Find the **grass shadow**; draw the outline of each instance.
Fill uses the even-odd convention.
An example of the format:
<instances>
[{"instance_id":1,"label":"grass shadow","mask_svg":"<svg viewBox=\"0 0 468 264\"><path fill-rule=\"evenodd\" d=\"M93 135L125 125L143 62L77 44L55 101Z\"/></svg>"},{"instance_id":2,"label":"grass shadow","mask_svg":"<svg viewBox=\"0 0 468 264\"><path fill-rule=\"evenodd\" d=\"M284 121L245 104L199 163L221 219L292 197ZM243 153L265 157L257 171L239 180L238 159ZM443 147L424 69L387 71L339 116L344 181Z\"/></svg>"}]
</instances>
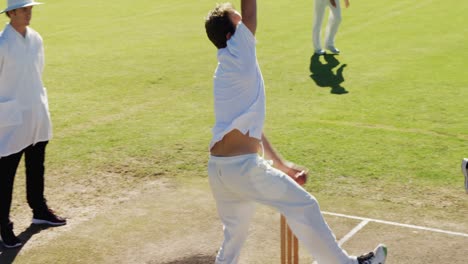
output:
<instances>
[{"instance_id":1,"label":"grass shadow","mask_svg":"<svg viewBox=\"0 0 468 264\"><path fill-rule=\"evenodd\" d=\"M199 264L214 263L216 258L215 255L206 255L198 254L196 255L188 256L183 258L167 262L161 263L164 264Z\"/></svg>"},{"instance_id":2,"label":"grass shadow","mask_svg":"<svg viewBox=\"0 0 468 264\"><path fill-rule=\"evenodd\" d=\"M343 70L348 65L342 64L336 71L336 75L333 71L334 68L340 65L340 63L336 57L336 55L328 54L323 55L325 62L324 64L320 59L320 55L313 54L311 58L310 67L311 77L319 87L330 87L331 89L330 93L339 95L348 93L348 91L341 85L345 80L343 76Z\"/></svg>"},{"instance_id":3,"label":"grass shadow","mask_svg":"<svg viewBox=\"0 0 468 264\"><path fill-rule=\"evenodd\" d=\"M34 235L39 233L43 230L50 228L50 226L44 225L37 225L31 224L28 228L18 235L19 239L21 240L23 244L21 247L10 249L4 247L0 247L0 263L3 264L9 264L13 263L17 256L24 246Z\"/></svg>"}]
</instances>

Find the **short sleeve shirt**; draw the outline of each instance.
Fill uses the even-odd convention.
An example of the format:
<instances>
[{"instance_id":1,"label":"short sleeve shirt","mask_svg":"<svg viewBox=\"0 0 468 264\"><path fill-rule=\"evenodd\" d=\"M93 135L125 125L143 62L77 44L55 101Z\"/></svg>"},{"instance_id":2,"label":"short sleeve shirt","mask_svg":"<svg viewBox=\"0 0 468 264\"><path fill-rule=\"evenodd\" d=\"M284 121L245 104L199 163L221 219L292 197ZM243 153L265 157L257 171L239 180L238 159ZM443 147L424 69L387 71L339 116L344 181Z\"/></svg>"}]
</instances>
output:
<instances>
[{"instance_id":1,"label":"short sleeve shirt","mask_svg":"<svg viewBox=\"0 0 468 264\"><path fill-rule=\"evenodd\" d=\"M259 67L256 55L256 41L254 36L248 28L240 21L237 27L235 32L231 38L227 41L227 47L218 50L217 58L218 62L214 77L214 94L215 124L212 130L213 137L210 143L210 149L228 133L235 129L246 135L248 131L250 137L261 139L265 117L265 94L263 77Z\"/></svg>"}]
</instances>

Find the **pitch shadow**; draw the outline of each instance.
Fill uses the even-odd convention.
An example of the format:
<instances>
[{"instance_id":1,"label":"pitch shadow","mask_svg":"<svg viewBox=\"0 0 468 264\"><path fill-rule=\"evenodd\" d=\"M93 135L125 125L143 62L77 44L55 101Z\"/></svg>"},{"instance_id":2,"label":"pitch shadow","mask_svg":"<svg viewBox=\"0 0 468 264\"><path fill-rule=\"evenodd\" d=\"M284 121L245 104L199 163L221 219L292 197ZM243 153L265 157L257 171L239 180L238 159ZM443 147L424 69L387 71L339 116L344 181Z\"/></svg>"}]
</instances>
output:
<instances>
[{"instance_id":1,"label":"pitch shadow","mask_svg":"<svg viewBox=\"0 0 468 264\"><path fill-rule=\"evenodd\" d=\"M50 228L50 226L44 225L35 225L31 224L28 228L18 235L18 238L22 241L23 245L21 247L10 249L4 247L3 244L0 247L0 263L3 264L9 264L13 263L15 259L24 246L34 235L39 233L43 230Z\"/></svg>"},{"instance_id":2,"label":"pitch shadow","mask_svg":"<svg viewBox=\"0 0 468 264\"><path fill-rule=\"evenodd\" d=\"M204 255L199 254L195 255L189 256L183 258L167 262L161 263L162 264L201 264L214 263L215 261L215 256L213 255Z\"/></svg>"},{"instance_id":3,"label":"pitch shadow","mask_svg":"<svg viewBox=\"0 0 468 264\"><path fill-rule=\"evenodd\" d=\"M336 55L328 54L323 55L325 62L324 64L320 59L320 55L314 54L311 58L310 67L311 77L319 87L327 87L331 88L330 93L339 95L343 94L347 94L349 92L341 85L345 80L343 74L344 68L348 65L342 64L336 71L336 75L333 71L334 68L340 65L340 63L336 57Z\"/></svg>"}]
</instances>

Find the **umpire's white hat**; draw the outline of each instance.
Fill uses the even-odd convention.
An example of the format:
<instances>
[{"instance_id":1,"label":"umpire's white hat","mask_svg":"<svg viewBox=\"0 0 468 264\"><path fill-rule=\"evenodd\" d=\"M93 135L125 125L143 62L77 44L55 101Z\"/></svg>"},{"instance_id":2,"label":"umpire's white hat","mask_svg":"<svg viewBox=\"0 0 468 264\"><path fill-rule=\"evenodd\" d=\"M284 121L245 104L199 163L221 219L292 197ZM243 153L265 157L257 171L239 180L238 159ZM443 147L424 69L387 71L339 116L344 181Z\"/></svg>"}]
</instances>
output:
<instances>
[{"instance_id":1,"label":"umpire's white hat","mask_svg":"<svg viewBox=\"0 0 468 264\"><path fill-rule=\"evenodd\" d=\"M34 0L7 0L7 8L1 11L0 10L0 14L8 11L24 7L32 6L41 4L43 4L39 2L35 2Z\"/></svg>"}]
</instances>

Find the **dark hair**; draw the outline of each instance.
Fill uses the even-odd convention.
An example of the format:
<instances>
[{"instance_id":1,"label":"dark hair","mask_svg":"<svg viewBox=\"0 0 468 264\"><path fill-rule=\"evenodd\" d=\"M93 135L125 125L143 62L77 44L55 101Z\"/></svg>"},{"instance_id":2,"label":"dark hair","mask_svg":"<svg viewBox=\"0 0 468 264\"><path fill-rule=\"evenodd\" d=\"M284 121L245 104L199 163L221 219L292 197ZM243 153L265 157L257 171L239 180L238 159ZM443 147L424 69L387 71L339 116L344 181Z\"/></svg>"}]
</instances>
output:
<instances>
[{"instance_id":1,"label":"dark hair","mask_svg":"<svg viewBox=\"0 0 468 264\"><path fill-rule=\"evenodd\" d=\"M206 32L208 37L211 41L218 49L227 47L227 34L231 32L231 35L235 33L236 28L228 15L235 10L231 3L224 3L222 4L218 4L215 9L209 12L205 20L205 26Z\"/></svg>"}]
</instances>

